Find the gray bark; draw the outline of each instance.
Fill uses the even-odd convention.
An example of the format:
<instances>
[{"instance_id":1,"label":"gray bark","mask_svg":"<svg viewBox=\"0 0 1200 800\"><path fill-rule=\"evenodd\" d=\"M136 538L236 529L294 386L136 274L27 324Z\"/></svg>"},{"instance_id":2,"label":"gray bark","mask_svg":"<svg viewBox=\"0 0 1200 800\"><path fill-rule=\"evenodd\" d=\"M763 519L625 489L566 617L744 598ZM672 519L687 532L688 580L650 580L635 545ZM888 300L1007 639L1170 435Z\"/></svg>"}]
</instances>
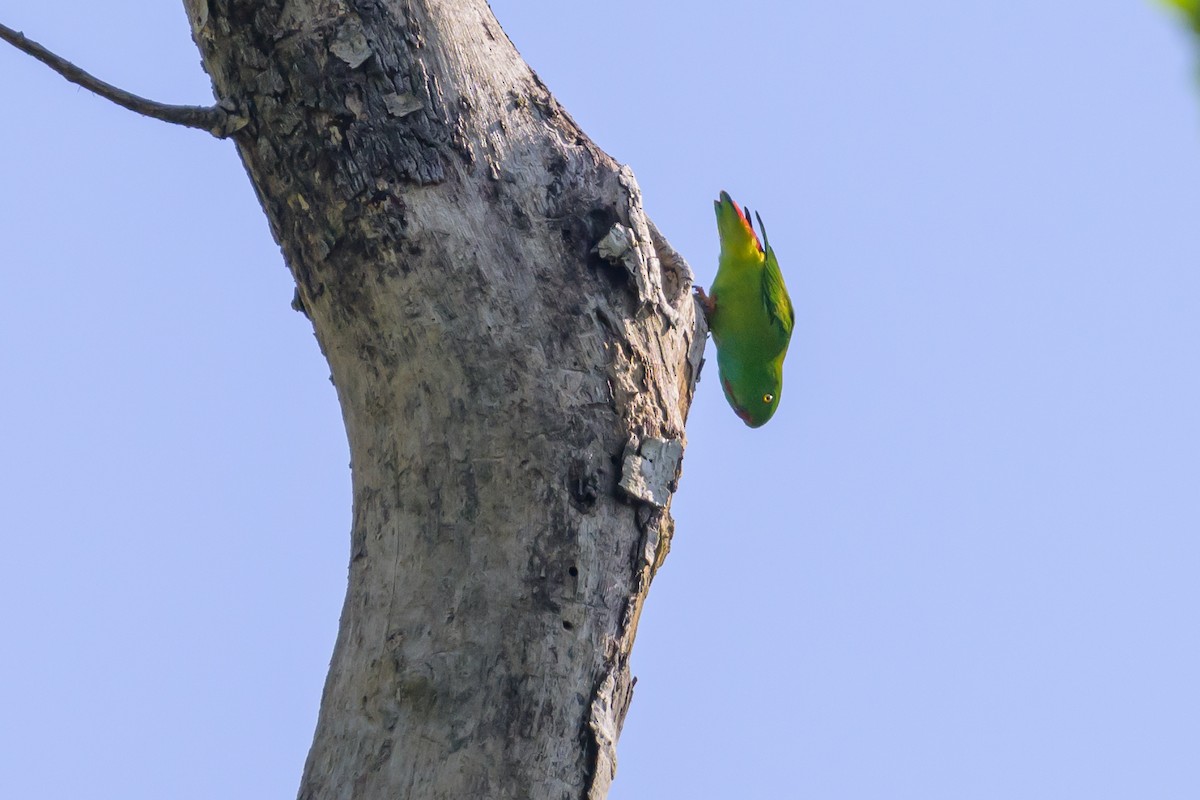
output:
<instances>
[{"instance_id":1,"label":"gray bark","mask_svg":"<svg viewBox=\"0 0 1200 800\"><path fill-rule=\"evenodd\" d=\"M704 339L690 296L691 274L646 219L633 176L590 142L519 56L482 0L186 0L194 35L219 100L248 121L233 137L297 285L296 306L309 316L337 387L350 446L354 505L349 585L313 745L302 777L301 798L603 798L615 769L615 744L631 696L629 657L643 600L673 532L668 509L683 452L684 428Z\"/></svg>"}]
</instances>

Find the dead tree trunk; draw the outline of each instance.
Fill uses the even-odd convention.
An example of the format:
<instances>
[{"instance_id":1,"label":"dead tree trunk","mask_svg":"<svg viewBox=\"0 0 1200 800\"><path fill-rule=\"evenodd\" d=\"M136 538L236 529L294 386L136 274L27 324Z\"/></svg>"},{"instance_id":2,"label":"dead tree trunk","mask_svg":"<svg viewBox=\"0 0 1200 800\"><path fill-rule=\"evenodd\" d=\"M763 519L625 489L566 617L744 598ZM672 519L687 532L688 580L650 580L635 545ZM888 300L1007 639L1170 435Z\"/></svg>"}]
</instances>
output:
<instances>
[{"instance_id":1,"label":"dead tree trunk","mask_svg":"<svg viewBox=\"0 0 1200 800\"><path fill-rule=\"evenodd\" d=\"M297 285L296 305L310 317L337 386L351 451L354 508L349 586L314 741L301 783L300 798L602 798L615 768L614 747L631 694L628 660L641 605L673 530L667 509L683 449L684 425L703 341L690 298L691 275L645 218L634 178L591 142L523 62L482 0L186 0L194 35L220 100L247 122L233 137Z\"/></svg>"}]
</instances>

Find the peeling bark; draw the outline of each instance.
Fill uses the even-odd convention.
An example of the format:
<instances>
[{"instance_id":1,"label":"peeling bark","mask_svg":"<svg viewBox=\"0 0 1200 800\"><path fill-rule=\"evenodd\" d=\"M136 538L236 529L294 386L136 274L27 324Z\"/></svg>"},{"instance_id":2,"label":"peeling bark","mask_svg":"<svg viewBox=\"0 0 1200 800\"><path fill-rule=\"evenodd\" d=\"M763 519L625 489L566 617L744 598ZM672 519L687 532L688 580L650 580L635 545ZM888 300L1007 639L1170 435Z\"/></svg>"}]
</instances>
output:
<instances>
[{"instance_id":1,"label":"peeling bark","mask_svg":"<svg viewBox=\"0 0 1200 800\"><path fill-rule=\"evenodd\" d=\"M604 798L615 769L615 745L633 691L628 662L642 603L673 532L668 509L684 447L684 428L705 337L690 296L691 272L645 217L634 177L593 144L523 62L482 0L185 0L194 35L219 100L239 109L248 122L233 137L297 285L296 304L311 319L338 392L350 445L354 504L349 585L314 741L302 779L300 798Z\"/></svg>"}]
</instances>

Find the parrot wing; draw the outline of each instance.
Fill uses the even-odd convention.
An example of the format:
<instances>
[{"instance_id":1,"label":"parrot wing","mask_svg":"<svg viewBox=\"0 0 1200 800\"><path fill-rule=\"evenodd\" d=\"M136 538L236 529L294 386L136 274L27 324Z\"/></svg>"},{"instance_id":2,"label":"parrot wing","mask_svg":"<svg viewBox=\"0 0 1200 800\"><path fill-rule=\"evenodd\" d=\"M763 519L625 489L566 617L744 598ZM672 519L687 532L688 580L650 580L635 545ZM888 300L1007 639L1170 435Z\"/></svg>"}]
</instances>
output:
<instances>
[{"instance_id":1,"label":"parrot wing","mask_svg":"<svg viewBox=\"0 0 1200 800\"><path fill-rule=\"evenodd\" d=\"M764 252L763 287L763 301L773 326L778 330L782 343L786 346L790 339L794 325L794 310L785 286L777 259L768 241L766 232L760 216L755 214L763 239L762 248Z\"/></svg>"}]
</instances>

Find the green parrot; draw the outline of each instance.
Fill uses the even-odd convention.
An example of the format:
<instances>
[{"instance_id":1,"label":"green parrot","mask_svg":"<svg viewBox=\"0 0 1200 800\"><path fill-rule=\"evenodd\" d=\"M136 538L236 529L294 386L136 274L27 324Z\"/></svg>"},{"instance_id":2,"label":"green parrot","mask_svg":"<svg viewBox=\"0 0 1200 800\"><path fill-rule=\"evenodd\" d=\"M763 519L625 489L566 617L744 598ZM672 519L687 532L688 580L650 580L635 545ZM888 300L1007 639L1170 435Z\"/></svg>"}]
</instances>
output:
<instances>
[{"instance_id":1,"label":"green parrot","mask_svg":"<svg viewBox=\"0 0 1200 800\"><path fill-rule=\"evenodd\" d=\"M749 209L740 210L725 191L714 204L720 241L719 267L708 294L698 286L696 290L717 347L719 375L727 399L737 415L751 428L760 427L772 417L778 406L782 388L782 367L794 325L794 311L774 252L769 244L761 218L756 214L762 237L761 244L749 219Z\"/></svg>"}]
</instances>

